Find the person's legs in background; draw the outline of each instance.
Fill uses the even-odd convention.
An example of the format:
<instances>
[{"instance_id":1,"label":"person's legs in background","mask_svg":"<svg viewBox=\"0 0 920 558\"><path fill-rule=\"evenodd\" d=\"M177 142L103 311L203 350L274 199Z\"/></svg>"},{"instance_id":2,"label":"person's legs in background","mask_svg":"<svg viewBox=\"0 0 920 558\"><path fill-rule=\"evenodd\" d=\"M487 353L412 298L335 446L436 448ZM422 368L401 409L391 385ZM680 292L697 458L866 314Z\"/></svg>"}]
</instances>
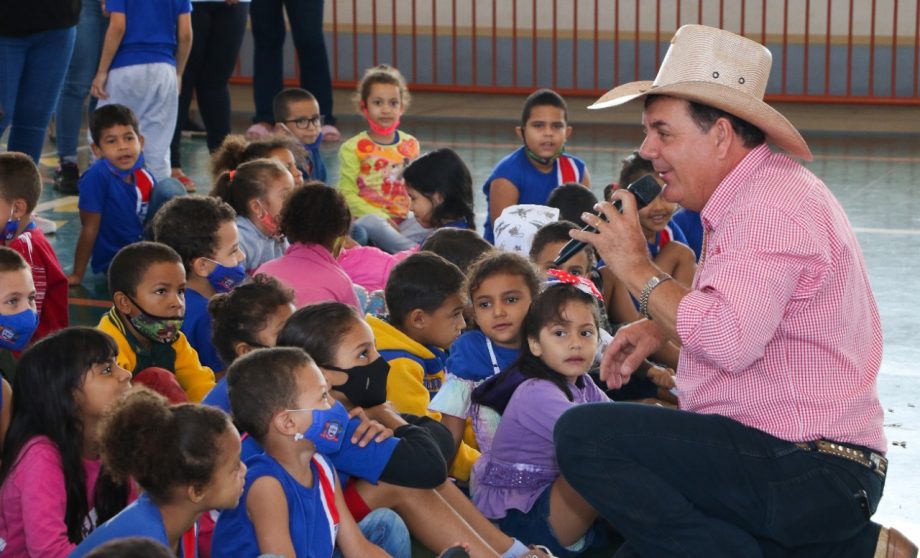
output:
<instances>
[{"instance_id":1,"label":"person's legs in background","mask_svg":"<svg viewBox=\"0 0 920 558\"><path fill-rule=\"evenodd\" d=\"M324 118L323 137L325 141L339 141L342 136L335 126L336 122L333 110L332 82L328 57L323 30L324 0L305 2L298 0L285 0L292 36L298 56L300 72L300 84L302 88L312 93L316 98Z\"/></svg>"},{"instance_id":2,"label":"person's legs in background","mask_svg":"<svg viewBox=\"0 0 920 558\"><path fill-rule=\"evenodd\" d=\"M283 88L283 46L286 34L282 0L252 0L250 7L250 16L254 46L253 63L253 90L256 113L253 119L254 125L247 130L247 136L252 138L266 135L271 132L271 126L274 122L272 107L273 97Z\"/></svg>"},{"instance_id":3,"label":"person's legs in background","mask_svg":"<svg viewBox=\"0 0 920 558\"><path fill-rule=\"evenodd\" d=\"M75 26L32 34L24 37L0 37L0 103L5 114L0 122L0 136L9 125L10 133L7 146L8 150L26 153L38 164L41 158L46 133L52 112L57 102L64 76L70 61L76 33Z\"/></svg>"},{"instance_id":4,"label":"person's legs in background","mask_svg":"<svg viewBox=\"0 0 920 558\"><path fill-rule=\"evenodd\" d=\"M77 151L83 115L83 111L98 64L108 20L103 16L100 2L93 0L85 0L82 4L79 22L76 27L76 36L70 63L66 73L55 112L56 141L60 165L54 174L54 188L64 194L78 194L79 169L77 165Z\"/></svg>"}]
</instances>

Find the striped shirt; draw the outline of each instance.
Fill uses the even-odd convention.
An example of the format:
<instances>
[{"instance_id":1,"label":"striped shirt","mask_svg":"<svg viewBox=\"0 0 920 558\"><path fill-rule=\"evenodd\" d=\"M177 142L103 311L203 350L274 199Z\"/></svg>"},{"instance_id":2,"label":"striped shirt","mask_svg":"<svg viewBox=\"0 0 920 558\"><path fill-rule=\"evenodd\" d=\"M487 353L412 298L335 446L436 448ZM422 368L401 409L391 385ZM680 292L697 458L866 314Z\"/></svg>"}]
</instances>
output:
<instances>
[{"instance_id":1,"label":"striped shirt","mask_svg":"<svg viewBox=\"0 0 920 558\"><path fill-rule=\"evenodd\" d=\"M843 208L821 181L798 163L761 145L750 152L719 185L701 213L705 234L704 252L690 293L682 299L678 309L677 330L683 345L676 379L682 408L693 412L722 415L792 442L826 439L865 446L884 452L883 414L875 385L883 351L880 319L861 251Z\"/></svg>"}]
</instances>

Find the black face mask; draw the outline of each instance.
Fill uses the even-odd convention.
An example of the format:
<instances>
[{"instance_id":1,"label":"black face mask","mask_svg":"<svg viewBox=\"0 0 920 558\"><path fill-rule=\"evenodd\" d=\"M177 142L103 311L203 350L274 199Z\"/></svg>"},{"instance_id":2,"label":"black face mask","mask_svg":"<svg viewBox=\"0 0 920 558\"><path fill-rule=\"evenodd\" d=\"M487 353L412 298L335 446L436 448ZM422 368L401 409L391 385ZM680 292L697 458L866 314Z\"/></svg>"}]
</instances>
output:
<instances>
[{"instance_id":1,"label":"black face mask","mask_svg":"<svg viewBox=\"0 0 920 558\"><path fill-rule=\"evenodd\" d=\"M368 364L347 369L343 369L325 365L325 368L346 373L349 377L344 384L331 387L346 396L351 403L357 406L367 408L376 406L386 402L386 395L387 379L390 368L388 361L381 357Z\"/></svg>"}]
</instances>

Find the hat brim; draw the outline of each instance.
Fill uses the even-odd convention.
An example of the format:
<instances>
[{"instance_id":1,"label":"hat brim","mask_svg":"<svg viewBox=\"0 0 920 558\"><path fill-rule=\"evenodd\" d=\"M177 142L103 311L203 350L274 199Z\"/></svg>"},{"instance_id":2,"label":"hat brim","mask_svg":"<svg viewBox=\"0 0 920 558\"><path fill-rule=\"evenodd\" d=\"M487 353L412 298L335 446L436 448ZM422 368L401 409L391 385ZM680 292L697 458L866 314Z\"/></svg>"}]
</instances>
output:
<instances>
[{"instance_id":1,"label":"hat brim","mask_svg":"<svg viewBox=\"0 0 920 558\"><path fill-rule=\"evenodd\" d=\"M790 155L808 161L813 159L812 153L804 139L798 131L783 115L761 100L735 89L707 81L686 81L657 86L651 81L638 81L621 85L609 91L587 108L595 110L619 106L649 95L666 95L693 101L723 110L756 126L764 132L767 140Z\"/></svg>"}]
</instances>

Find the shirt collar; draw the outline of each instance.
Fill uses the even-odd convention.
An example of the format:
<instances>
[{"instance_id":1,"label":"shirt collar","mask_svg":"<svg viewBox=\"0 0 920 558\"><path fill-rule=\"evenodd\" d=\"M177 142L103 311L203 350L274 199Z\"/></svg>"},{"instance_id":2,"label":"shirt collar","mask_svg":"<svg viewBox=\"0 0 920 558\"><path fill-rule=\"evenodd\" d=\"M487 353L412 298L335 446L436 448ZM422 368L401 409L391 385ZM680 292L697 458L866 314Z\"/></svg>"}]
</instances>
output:
<instances>
[{"instance_id":1,"label":"shirt collar","mask_svg":"<svg viewBox=\"0 0 920 558\"><path fill-rule=\"evenodd\" d=\"M700 214L703 223L706 230L711 230L717 228L731 206L734 199L751 177L762 165L772 153L769 147L764 143L751 150L723 179L710 197Z\"/></svg>"}]
</instances>

